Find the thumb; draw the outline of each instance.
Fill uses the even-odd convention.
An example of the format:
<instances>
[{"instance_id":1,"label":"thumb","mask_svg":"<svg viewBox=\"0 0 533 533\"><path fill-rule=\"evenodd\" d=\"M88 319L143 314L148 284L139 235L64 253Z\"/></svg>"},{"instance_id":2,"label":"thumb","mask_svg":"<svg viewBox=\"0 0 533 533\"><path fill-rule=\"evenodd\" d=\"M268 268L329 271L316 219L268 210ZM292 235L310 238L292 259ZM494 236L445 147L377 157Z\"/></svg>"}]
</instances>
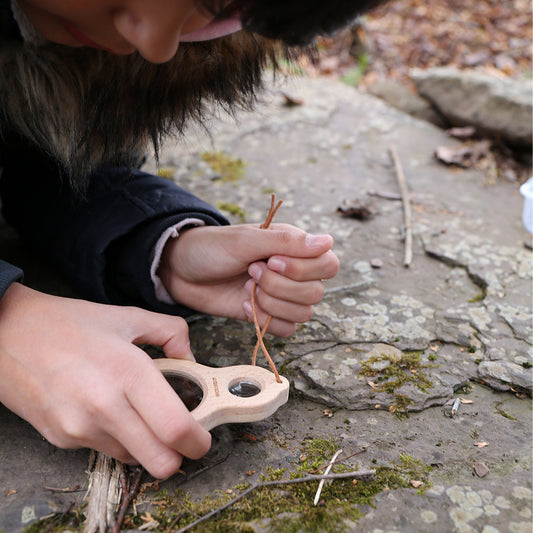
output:
<instances>
[{"instance_id":1,"label":"thumb","mask_svg":"<svg viewBox=\"0 0 533 533\"><path fill-rule=\"evenodd\" d=\"M253 228L247 236L248 240L245 250L250 255L254 255L260 258L269 257L273 255L282 255L303 258L312 258L317 257L327 252L333 246L333 239L331 235L325 234L318 235L307 233L293 226L285 224L274 224L266 231Z\"/></svg>"},{"instance_id":2,"label":"thumb","mask_svg":"<svg viewBox=\"0 0 533 533\"><path fill-rule=\"evenodd\" d=\"M162 347L164 352L167 357L190 360L195 362L195 358L190 348L189 331L188 325L183 318L156 313L139 309L142 321L139 328L141 333L136 335L131 341L135 343L146 343Z\"/></svg>"}]
</instances>

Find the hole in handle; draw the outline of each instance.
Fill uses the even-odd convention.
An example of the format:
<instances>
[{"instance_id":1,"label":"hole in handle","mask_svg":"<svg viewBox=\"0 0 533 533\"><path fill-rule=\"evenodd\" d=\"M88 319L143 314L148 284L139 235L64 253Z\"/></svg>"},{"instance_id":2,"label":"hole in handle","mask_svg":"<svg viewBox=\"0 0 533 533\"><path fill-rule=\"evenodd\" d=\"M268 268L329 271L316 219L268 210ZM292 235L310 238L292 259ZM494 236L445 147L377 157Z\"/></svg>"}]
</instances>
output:
<instances>
[{"instance_id":1,"label":"hole in handle","mask_svg":"<svg viewBox=\"0 0 533 533\"><path fill-rule=\"evenodd\" d=\"M238 397L253 397L261 392L261 388L256 384L250 381L240 380L231 384L228 388L229 392L234 395Z\"/></svg>"},{"instance_id":2,"label":"hole in handle","mask_svg":"<svg viewBox=\"0 0 533 533\"><path fill-rule=\"evenodd\" d=\"M163 374L167 381L185 405L189 411L193 410L199 405L204 396L202 388L198 384L191 380L181 376L169 375Z\"/></svg>"}]
</instances>

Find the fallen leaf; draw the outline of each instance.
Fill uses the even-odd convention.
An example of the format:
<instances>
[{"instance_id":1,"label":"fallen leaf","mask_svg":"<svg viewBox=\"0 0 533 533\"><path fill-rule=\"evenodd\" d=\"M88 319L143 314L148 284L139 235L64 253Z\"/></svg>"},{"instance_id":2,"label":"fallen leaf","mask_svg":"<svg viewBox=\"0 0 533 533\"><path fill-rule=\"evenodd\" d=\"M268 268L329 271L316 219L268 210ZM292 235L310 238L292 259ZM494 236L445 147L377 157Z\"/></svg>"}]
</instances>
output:
<instances>
[{"instance_id":1,"label":"fallen leaf","mask_svg":"<svg viewBox=\"0 0 533 533\"><path fill-rule=\"evenodd\" d=\"M367 384L373 388L374 390L378 390L379 388L378 384L376 382L372 381L367 381Z\"/></svg>"},{"instance_id":2,"label":"fallen leaf","mask_svg":"<svg viewBox=\"0 0 533 533\"><path fill-rule=\"evenodd\" d=\"M329 418L333 417L333 413L329 408L328 410L327 408L322 411L323 415Z\"/></svg>"},{"instance_id":3,"label":"fallen leaf","mask_svg":"<svg viewBox=\"0 0 533 533\"><path fill-rule=\"evenodd\" d=\"M147 511L140 517L143 522L152 522L155 520L152 516L150 512Z\"/></svg>"},{"instance_id":4,"label":"fallen leaf","mask_svg":"<svg viewBox=\"0 0 533 533\"><path fill-rule=\"evenodd\" d=\"M414 488L417 488L424 484L423 483L423 482L419 480L410 480L409 484L410 483Z\"/></svg>"},{"instance_id":5,"label":"fallen leaf","mask_svg":"<svg viewBox=\"0 0 533 533\"><path fill-rule=\"evenodd\" d=\"M473 445L476 446L479 448L483 448L489 445L489 442L478 442Z\"/></svg>"},{"instance_id":6,"label":"fallen leaf","mask_svg":"<svg viewBox=\"0 0 533 533\"><path fill-rule=\"evenodd\" d=\"M388 410L389 410L390 413L394 413L396 410L396 406L394 405L390 405Z\"/></svg>"},{"instance_id":7,"label":"fallen leaf","mask_svg":"<svg viewBox=\"0 0 533 533\"><path fill-rule=\"evenodd\" d=\"M482 478L486 476L489 472L490 471L489 469L484 463L480 462L476 462L473 466L473 468L477 476Z\"/></svg>"},{"instance_id":8,"label":"fallen leaf","mask_svg":"<svg viewBox=\"0 0 533 533\"><path fill-rule=\"evenodd\" d=\"M226 489L226 494L233 494L233 490L231 489Z\"/></svg>"},{"instance_id":9,"label":"fallen leaf","mask_svg":"<svg viewBox=\"0 0 533 533\"><path fill-rule=\"evenodd\" d=\"M337 213L342 216L355 218L361 220L369 219L375 215L377 211L374 205L374 199L364 198L356 198L348 202L343 202L343 204L337 208Z\"/></svg>"},{"instance_id":10,"label":"fallen leaf","mask_svg":"<svg viewBox=\"0 0 533 533\"><path fill-rule=\"evenodd\" d=\"M287 107L292 107L299 106L303 105L304 101L303 99L291 96L284 92L281 93L284 98L284 105Z\"/></svg>"},{"instance_id":11,"label":"fallen leaf","mask_svg":"<svg viewBox=\"0 0 533 533\"><path fill-rule=\"evenodd\" d=\"M255 442L259 439L252 434L248 432L242 432L240 435L240 440L242 440L248 442Z\"/></svg>"},{"instance_id":12,"label":"fallen leaf","mask_svg":"<svg viewBox=\"0 0 533 533\"><path fill-rule=\"evenodd\" d=\"M8 497L17 493L18 492L14 489L8 489L4 491L4 496L7 497Z\"/></svg>"},{"instance_id":13,"label":"fallen leaf","mask_svg":"<svg viewBox=\"0 0 533 533\"><path fill-rule=\"evenodd\" d=\"M473 400L466 399L462 398L460 398L460 402L463 404L472 404L473 402Z\"/></svg>"},{"instance_id":14,"label":"fallen leaf","mask_svg":"<svg viewBox=\"0 0 533 533\"><path fill-rule=\"evenodd\" d=\"M469 138L475 135L476 129L472 126L465 127L457 127L451 128L445 131L451 136L457 138Z\"/></svg>"}]
</instances>

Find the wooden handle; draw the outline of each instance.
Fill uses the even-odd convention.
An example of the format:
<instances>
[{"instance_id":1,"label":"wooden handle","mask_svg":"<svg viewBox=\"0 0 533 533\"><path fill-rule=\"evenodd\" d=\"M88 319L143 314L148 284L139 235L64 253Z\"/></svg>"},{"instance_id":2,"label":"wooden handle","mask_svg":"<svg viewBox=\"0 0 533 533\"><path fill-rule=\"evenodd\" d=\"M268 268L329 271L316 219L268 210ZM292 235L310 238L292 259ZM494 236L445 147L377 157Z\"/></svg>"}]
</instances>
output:
<instances>
[{"instance_id":1,"label":"wooden handle","mask_svg":"<svg viewBox=\"0 0 533 533\"><path fill-rule=\"evenodd\" d=\"M205 429L209 430L221 424L249 422L261 420L270 416L282 405L288 401L289 383L285 377L281 376L282 383L278 383L273 373L261 367L248 365L240 365L221 368L210 367L186 360L162 358L153 360L165 376L176 376L188 379L195 383L202 389L203 397L199 405L192 411L192 415ZM249 382L257 386L261 390L258 394L248 397L237 396L231 393L229 389L238 382Z\"/></svg>"}]
</instances>

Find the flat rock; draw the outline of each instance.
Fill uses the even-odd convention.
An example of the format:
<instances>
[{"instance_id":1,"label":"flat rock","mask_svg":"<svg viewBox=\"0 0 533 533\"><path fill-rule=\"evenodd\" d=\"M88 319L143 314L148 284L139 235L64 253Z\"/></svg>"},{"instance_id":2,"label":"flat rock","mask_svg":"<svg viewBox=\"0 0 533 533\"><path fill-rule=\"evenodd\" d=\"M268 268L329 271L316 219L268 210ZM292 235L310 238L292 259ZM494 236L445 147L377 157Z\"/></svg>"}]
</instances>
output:
<instances>
[{"instance_id":1,"label":"flat rock","mask_svg":"<svg viewBox=\"0 0 533 533\"><path fill-rule=\"evenodd\" d=\"M275 221L295 224L310 232L332 233L342 268L335 279L327 281L325 299L315 308L315 316L288 340L269 336L266 342L280 370L291 380L291 400L269 419L254 424L219 427L214 433L213 450L205 460L185 463L184 471L200 474L187 478L180 473L160 485L170 493L180 486L195 500L233 487L238 483L258 481L267 468L294 468L306 438L336 439L344 451L366 449L348 465L365 469L392 464L406 454L434 467L423 497L415 488L380 492L371 506L361 506L362 519L346 524L348 531L525 531L531 522L531 401L521 393L531 391L531 254L521 244L528 236L521 222L522 199L517 184L499 181L490 185L481 171L445 168L432 157L437 146L458 144L439 129L390 107L380 100L346 86L320 80L298 79L289 84L273 85L255 114L239 114L238 122L213 120L211 139L197 129L188 133L186 143L165 146L159 162L177 183L222 209L233 222L262 223L273 191L284 203ZM83 503L88 454L87 450L61 451L46 443L39 434L4 407L0 412L0 488L0 529L8 533L19 532L38 517ZM198 360L219 366L249 363L256 339L252 324L197 315L190 322L191 345ZM12 231L0 223L1 256L24 267L28 285L57 294L73 295L72 291L25 249ZM413 261L409 269L403 266L404 238L402 203L390 199L400 192L388 149L395 145L405 171L413 210ZM201 155L220 152L244 162L245 176L237 182L220 180ZM375 214L364 221L337 215L337 207L373 193ZM475 476L471 466L482 461L490 471L483 479ZM80 484L80 493L52 493L46 486L65 488ZM281 90L303 104L287 108ZM465 396L454 417L449 402ZM373 258L382 260L381 269L371 267ZM485 440L490 444L480 450L474 443ZM156 171L156 163L150 160L146 169ZM255 528L268 530L268 519ZM267 366L261 354L258 363Z\"/></svg>"},{"instance_id":2,"label":"flat rock","mask_svg":"<svg viewBox=\"0 0 533 533\"><path fill-rule=\"evenodd\" d=\"M411 76L420 94L433 103L436 107L454 126L475 126L479 132L491 135L497 139L519 147L532 147L532 100L533 86L531 80L513 80L496 77L473 71L463 71L448 67L438 67L425 70L417 69L412 71Z\"/></svg>"}]
</instances>

